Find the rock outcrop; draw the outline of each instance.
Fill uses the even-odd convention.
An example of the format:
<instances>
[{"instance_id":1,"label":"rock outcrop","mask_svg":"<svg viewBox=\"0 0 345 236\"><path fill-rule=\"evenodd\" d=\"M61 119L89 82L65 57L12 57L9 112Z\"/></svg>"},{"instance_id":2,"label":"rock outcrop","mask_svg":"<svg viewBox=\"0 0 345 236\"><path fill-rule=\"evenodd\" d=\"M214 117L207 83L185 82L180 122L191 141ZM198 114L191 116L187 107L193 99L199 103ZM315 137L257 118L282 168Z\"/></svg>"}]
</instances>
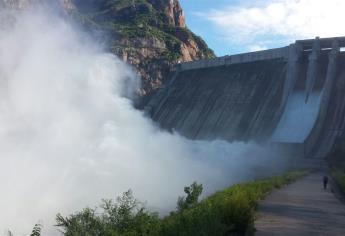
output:
<instances>
[{"instance_id":1,"label":"rock outcrop","mask_svg":"<svg viewBox=\"0 0 345 236\"><path fill-rule=\"evenodd\" d=\"M53 4L53 6L62 9L89 30L99 32L106 37L108 50L117 55L125 61L134 66L142 79L142 88L140 92L141 95L147 95L157 88L161 87L165 80L172 66L177 63L205 58L215 57L213 51L209 49L205 42L189 30L186 26L185 18L181 7L178 0L119 0L115 1L107 0L0 0L0 7L5 6L15 9L23 9L36 4Z\"/></svg>"},{"instance_id":2,"label":"rock outcrop","mask_svg":"<svg viewBox=\"0 0 345 236\"><path fill-rule=\"evenodd\" d=\"M84 24L93 28L97 27L111 35L111 40L108 44L111 51L135 67L143 80L143 84L141 94L145 95L160 87L169 73L172 65L180 61L182 62L206 58L214 57L213 53L201 38L192 33L186 26L184 14L178 0L130 0L114 1L100 0L96 1L90 0L73 0L77 10L75 12L84 19Z\"/></svg>"}]
</instances>

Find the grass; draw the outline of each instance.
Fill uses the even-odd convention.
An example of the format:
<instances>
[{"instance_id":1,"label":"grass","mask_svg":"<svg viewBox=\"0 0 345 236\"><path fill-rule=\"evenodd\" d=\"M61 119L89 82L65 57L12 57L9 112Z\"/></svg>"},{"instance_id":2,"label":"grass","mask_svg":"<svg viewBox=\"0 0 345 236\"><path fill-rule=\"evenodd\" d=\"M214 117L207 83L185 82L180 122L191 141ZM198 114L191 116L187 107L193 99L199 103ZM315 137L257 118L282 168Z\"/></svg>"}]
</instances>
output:
<instances>
[{"instance_id":1,"label":"grass","mask_svg":"<svg viewBox=\"0 0 345 236\"><path fill-rule=\"evenodd\" d=\"M205 235L245 235L246 231L253 228L255 212L258 202L273 190L284 186L306 175L308 172L291 172L284 175L256 181L235 185L224 190L216 193L207 198L194 207L186 210L180 213L173 213L169 216L163 219L162 230L162 235L168 236L179 235L183 236L192 235L197 235L201 236Z\"/></svg>"},{"instance_id":2,"label":"grass","mask_svg":"<svg viewBox=\"0 0 345 236\"><path fill-rule=\"evenodd\" d=\"M273 190L284 186L308 174L308 172L290 172L283 175L250 182L235 185L215 193L198 203L193 204L188 208L176 211L163 218L159 218L158 214L147 211L144 206L133 197L131 191L125 192L123 196L118 198L116 202L109 200L104 200L101 206L102 212L87 208L69 217L57 216L57 225L64 235L69 236L85 235L100 236L125 236L146 236L203 236L244 235L253 232L255 213L258 203L262 199Z\"/></svg>"},{"instance_id":3,"label":"grass","mask_svg":"<svg viewBox=\"0 0 345 236\"><path fill-rule=\"evenodd\" d=\"M345 194L345 169L339 168L340 169L336 169L332 170L331 174L333 178L339 187L341 192L344 194Z\"/></svg>"}]
</instances>

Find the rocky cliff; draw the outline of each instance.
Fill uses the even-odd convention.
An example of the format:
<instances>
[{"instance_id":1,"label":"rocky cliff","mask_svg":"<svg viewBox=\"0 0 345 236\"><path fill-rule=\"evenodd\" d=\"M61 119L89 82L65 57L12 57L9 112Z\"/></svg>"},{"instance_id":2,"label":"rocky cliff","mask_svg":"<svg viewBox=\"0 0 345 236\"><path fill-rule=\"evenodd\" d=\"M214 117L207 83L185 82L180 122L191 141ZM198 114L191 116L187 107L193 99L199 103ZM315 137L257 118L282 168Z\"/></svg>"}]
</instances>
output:
<instances>
[{"instance_id":1,"label":"rocky cliff","mask_svg":"<svg viewBox=\"0 0 345 236\"><path fill-rule=\"evenodd\" d=\"M149 94L155 89L160 87L166 78L173 64L204 58L214 57L213 51L209 49L205 42L187 28L182 8L177 0L0 0L0 7L5 6L17 9L23 9L36 3L43 4L54 4L54 7L58 7L81 23L88 29L99 32L107 38L107 48L125 61L133 65L137 70L143 81L140 93L143 95Z\"/></svg>"}]
</instances>

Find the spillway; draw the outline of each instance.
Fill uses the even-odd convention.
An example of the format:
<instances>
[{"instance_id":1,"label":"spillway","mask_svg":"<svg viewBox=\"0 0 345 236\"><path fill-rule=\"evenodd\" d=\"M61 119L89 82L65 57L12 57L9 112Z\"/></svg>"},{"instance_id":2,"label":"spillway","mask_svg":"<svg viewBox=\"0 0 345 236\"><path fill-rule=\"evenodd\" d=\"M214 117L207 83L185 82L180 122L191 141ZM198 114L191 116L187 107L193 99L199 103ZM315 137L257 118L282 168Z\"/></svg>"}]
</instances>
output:
<instances>
[{"instance_id":1,"label":"spillway","mask_svg":"<svg viewBox=\"0 0 345 236\"><path fill-rule=\"evenodd\" d=\"M303 143L308 137L313 127L316 122L320 108L321 97L321 93L315 92L309 95L309 98L307 102L305 102L305 91L298 91L291 94L288 101L284 112L271 138L271 142L290 143Z\"/></svg>"}]
</instances>

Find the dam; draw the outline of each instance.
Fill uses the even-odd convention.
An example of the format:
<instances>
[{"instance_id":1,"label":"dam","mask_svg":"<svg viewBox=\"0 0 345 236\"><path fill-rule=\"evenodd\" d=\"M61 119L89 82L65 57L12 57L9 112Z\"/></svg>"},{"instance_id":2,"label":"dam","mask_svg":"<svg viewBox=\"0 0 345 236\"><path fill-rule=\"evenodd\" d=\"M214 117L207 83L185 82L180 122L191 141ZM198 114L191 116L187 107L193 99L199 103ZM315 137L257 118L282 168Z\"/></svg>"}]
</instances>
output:
<instances>
[{"instance_id":1,"label":"dam","mask_svg":"<svg viewBox=\"0 0 345 236\"><path fill-rule=\"evenodd\" d=\"M230 141L255 141L261 143L268 143L274 146L281 146L288 147L303 157L314 158L322 158L331 152L338 138L342 136L344 131L345 105L345 53L341 50L345 45L345 37L325 38L318 38L298 41L288 46L274 49L177 64L166 84L150 98L144 109L148 115L164 129L178 132L189 139L198 140L211 140L220 139Z\"/></svg>"}]
</instances>

